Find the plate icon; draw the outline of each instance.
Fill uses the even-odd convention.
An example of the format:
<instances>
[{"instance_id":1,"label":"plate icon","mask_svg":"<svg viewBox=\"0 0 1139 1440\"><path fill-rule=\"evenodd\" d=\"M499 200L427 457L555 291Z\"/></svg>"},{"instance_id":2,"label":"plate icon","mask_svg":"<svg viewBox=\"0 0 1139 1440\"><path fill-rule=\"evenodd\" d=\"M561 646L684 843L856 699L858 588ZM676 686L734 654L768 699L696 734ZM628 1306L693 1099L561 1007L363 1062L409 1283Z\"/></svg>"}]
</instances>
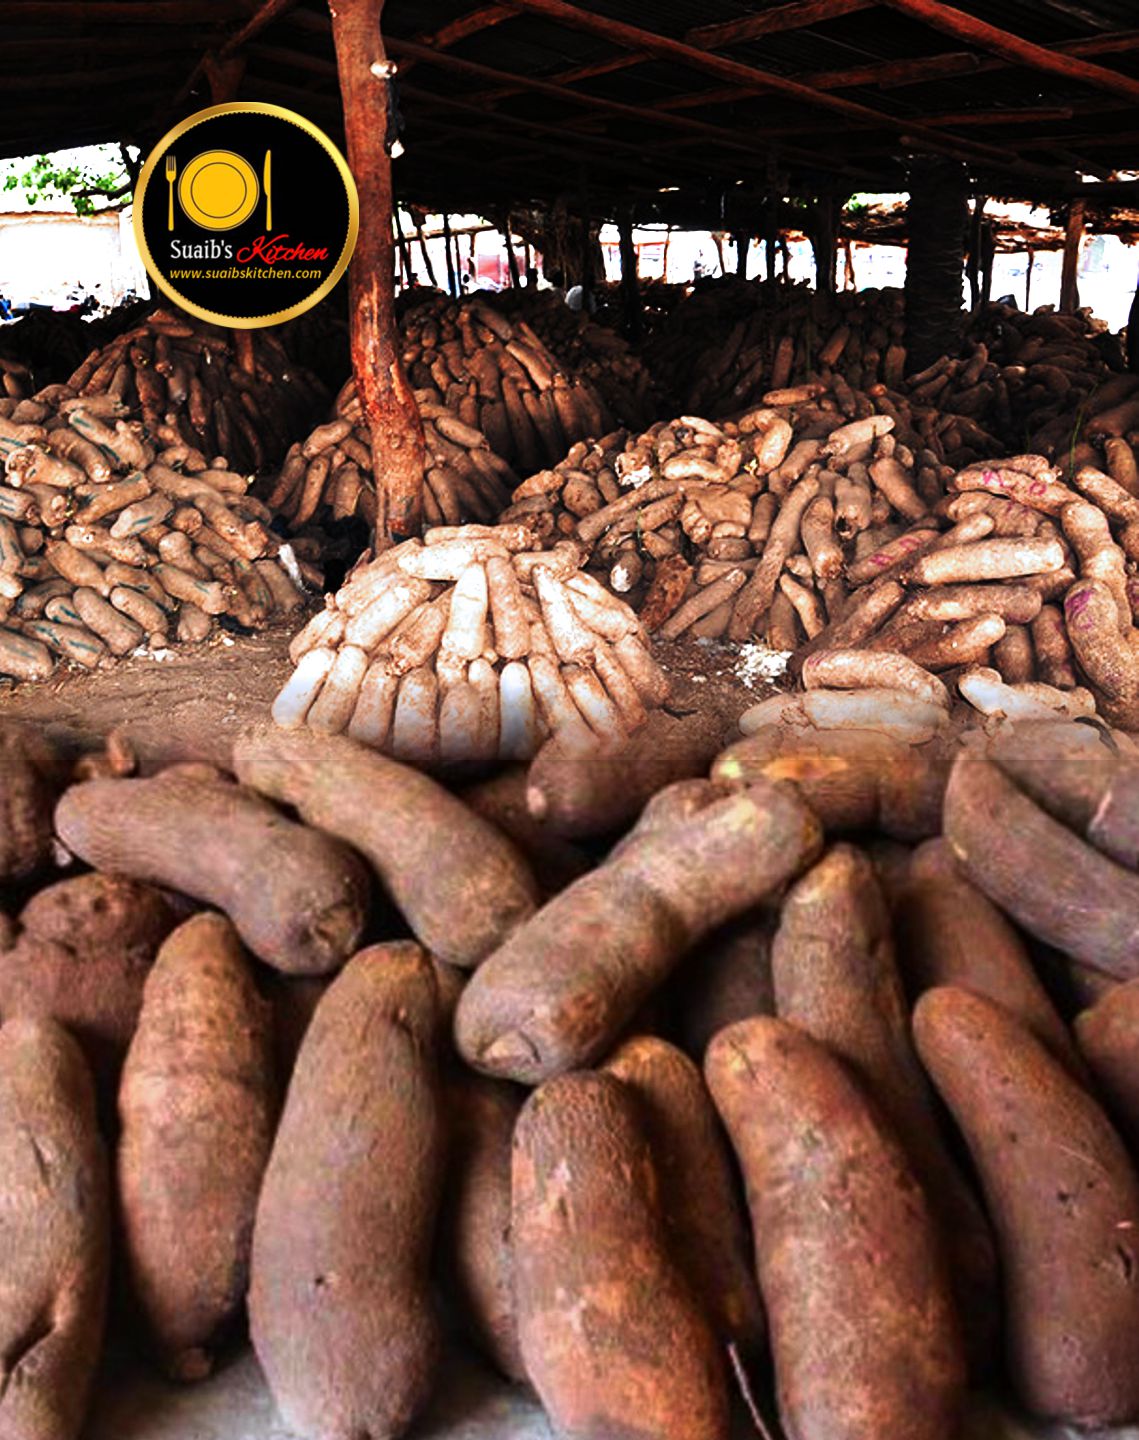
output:
<instances>
[{"instance_id":1,"label":"plate icon","mask_svg":"<svg viewBox=\"0 0 1139 1440\"><path fill-rule=\"evenodd\" d=\"M258 204L260 188L256 172L246 159L231 151L215 149L199 153L184 168L178 182L178 197L183 212L200 228L215 231L226 231L237 227L250 217Z\"/></svg>"}]
</instances>

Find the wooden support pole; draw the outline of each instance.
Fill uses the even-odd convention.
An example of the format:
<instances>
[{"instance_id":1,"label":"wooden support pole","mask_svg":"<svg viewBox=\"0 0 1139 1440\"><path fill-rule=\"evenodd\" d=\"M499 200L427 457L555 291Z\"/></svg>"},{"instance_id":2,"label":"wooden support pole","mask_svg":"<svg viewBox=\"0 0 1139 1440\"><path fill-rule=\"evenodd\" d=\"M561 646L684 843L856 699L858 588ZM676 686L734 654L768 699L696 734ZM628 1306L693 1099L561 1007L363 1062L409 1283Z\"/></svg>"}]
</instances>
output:
<instances>
[{"instance_id":1,"label":"wooden support pole","mask_svg":"<svg viewBox=\"0 0 1139 1440\"><path fill-rule=\"evenodd\" d=\"M1130 308L1127 329L1127 359L1129 372L1139 373L1139 280Z\"/></svg>"},{"instance_id":2,"label":"wooden support pole","mask_svg":"<svg viewBox=\"0 0 1139 1440\"><path fill-rule=\"evenodd\" d=\"M672 227L670 224L666 229L662 260L662 279L667 285L668 281L668 264L672 233Z\"/></svg>"},{"instance_id":3,"label":"wooden support pole","mask_svg":"<svg viewBox=\"0 0 1139 1440\"><path fill-rule=\"evenodd\" d=\"M445 211L442 218L442 223L448 290L448 295L454 297L458 296L456 269L452 253L452 239L449 214Z\"/></svg>"},{"instance_id":4,"label":"wooden support pole","mask_svg":"<svg viewBox=\"0 0 1139 1440\"><path fill-rule=\"evenodd\" d=\"M380 29L384 0L329 0L344 115L348 162L355 178L360 200L360 234L349 272L351 355L356 386L370 434L376 495L375 552L391 543L418 533L422 527L425 445L421 417L403 366L394 305L393 200L391 161L385 142L388 128L388 68Z\"/></svg>"},{"instance_id":5,"label":"wooden support pole","mask_svg":"<svg viewBox=\"0 0 1139 1440\"><path fill-rule=\"evenodd\" d=\"M512 289L517 290L521 288L521 283L518 264L511 238L511 219L508 214L499 226L503 237Z\"/></svg>"},{"instance_id":6,"label":"wooden support pole","mask_svg":"<svg viewBox=\"0 0 1139 1440\"><path fill-rule=\"evenodd\" d=\"M1069 204L1063 254L1060 297L1060 312L1073 313L1079 308L1078 269L1085 227L1086 203L1083 199L1075 199Z\"/></svg>"},{"instance_id":7,"label":"wooden support pole","mask_svg":"<svg viewBox=\"0 0 1139 1440\"><path fill-rule=\"evenodd\" d=\"M967 225L967 180L965 167L958 162L929 156L917 156L911 166L908 224L909 245L905 277L907 362L911 373L924 370L942 355L956 355L964 325L962 276Z\"/></svg>"},{"instance_id":8,"label":"wooden support pole","mask_svg":"<svg viewBox=\"0 0 1139 1440\"><path fill-rule=\"evenodd\" d=\"M433 288L438 288L436 275L424 232L421 213L416 211L413 216L417 238L429 284Z\"/></svg>"},{"instance_id":9,"label":"wooden support pole","mask_svg":"<svg viewBox=\"0 0 1139 1440\"><path fill-rule=\"evenodd\" d=\"M736 231L732 236L735 249L735 274L741 278L746 278L748 255L750 244L750 235L744 231Z\"/></svg>"},{"instance_id":10,"label":"wooden support pole","mask_svg":"<svg viewBox=\"0 0 1139 1440\"><path fill-rule=\"evenodd\" d=\"M810 237L814 254L816 274L816 289L822 294L834 294L836 287L836 260L838 217L838 209L833 195L827 194L817 199L812 207L812 223Z\"/></svg>"},{"instance_id":11,"label":"wooden support pole","mask_svg":"<svg viewBox=\"0 0 1139 1440\"><path fill-rule=\"evenodd\" d=\"M986 305L990 303L992 296L996 249L994 223L989 219L984 219L981 229L982 302Z\"/></svg>"},{"instance_id":12,"label":"wooden support pole","mask_svg":"<svg viewBox=\"0 0 1139 1440\"><path fill-rule=\"evenodd\" d=\"M1031 314L1031 295L1035 253L1033 245L1027 245L1027 261L1025 299L1025 310L1026 314Z\"/></svg>"},{"instance_id":13,"label":"wooden support pole","mask_svg":"<svg viewBox=\"0 0 1139 1440\"><path fill-rule=\"evenodd\" d=\"M393 204L393 212L396 243L397 241L401 283L404 288L409 288L413 286L415 280L409 245L403 229L399 204Z\"/></svg>"},{"instance_id":14,"label":"wooden support pole","mask_svg":"<svg viewBox=\"0 0 1139 1440\"><path fill-rule=\"evenodd\" d=\"M643 330L643 317L637 270L637 255L633 237L633 219L631 207L624 207L620 213L618 221L620 246L621 282L626 335L634 342L639 341Z\"/></svg>"},{"instance_id":15,"label":"wooden support pole","mask_svg":"<svg viewBox=\"0 0 1139 1440\"><path fill-rule=\"evenodd\" d=\"M970 234L967 265L967 276L970 289L970 308L975 311L980 303L981 295L981 259L983 218L986 196L975 197L970 219Z\"/></svg>"}]
</instances>

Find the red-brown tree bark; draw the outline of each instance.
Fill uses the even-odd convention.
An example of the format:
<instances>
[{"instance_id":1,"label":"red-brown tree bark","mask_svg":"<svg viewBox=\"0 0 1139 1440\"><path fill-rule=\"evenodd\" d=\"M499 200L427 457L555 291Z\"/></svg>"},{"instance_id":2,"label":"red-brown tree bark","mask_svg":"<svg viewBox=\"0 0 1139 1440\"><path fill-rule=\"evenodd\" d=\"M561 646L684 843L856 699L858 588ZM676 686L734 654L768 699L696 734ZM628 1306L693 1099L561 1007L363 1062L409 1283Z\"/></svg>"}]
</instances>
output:
<instances>
[{"instance_id":1,"label":"red-brown tree bark","mask_svg":"<svg viewBox=\"0 0 1139 1440\"><path fill-rule=\"evenodd\" d=\"M393 200L391 162L385 143L388 126L386 59L380 28L384 0L329 0L344 116L348 161L356 181L360 203L360 232L349 274L351 356L357 389L370 433L376 489L376 550L421 530L425 461L424 436L418 408L402 365L400 341L394 306Z\"/></svg>"}]
</instances>

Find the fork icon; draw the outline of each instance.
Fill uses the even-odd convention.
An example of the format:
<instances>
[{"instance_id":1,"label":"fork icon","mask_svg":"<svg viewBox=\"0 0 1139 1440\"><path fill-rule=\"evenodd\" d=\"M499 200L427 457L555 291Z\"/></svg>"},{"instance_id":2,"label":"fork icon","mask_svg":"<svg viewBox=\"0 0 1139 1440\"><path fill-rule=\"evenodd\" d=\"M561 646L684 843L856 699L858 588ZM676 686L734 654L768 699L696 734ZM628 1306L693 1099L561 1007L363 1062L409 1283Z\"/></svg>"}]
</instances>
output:
<instances>
[{"instance_id":1,"label":"fork icon","mask_svg":"<svg viewBox=\"0 0 1139 1440\"><path fill-rule=\"evenodd\" d=\"M168 230L172 231L174 227L174 184L177 174L177 162L174 154L168 154L165 158L165 176L167 180L169 189L168 208Z\"/></svg>"}]
</instances>

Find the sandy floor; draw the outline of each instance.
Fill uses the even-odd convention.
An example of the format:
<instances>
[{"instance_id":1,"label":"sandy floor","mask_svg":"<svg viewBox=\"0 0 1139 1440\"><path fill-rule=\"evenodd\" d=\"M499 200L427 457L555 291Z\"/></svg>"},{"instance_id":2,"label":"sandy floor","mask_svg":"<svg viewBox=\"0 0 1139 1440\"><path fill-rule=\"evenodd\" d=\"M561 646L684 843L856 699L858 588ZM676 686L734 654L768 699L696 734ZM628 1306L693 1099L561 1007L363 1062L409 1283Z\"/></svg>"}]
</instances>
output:
<instances>
[{"instance_id":1,"label":"sandy floor","mask_svg":"<svg viewBox=\"0 0 1139 1440\"><path fill-rule=\"evenodd\" d=\"M166 651L162 658L146 656L126 659L107 671L59 670L49 682L0 689L0 717L27 720L44 725L51 736L81 749L95 748L110 729L120 726L130 737L146 770L182 759L203 759L226 766L233 738L247 722L264 719L274 696L291 671L287 650L293 627L245 637L220 635L204 646ZM681 709L705 709L720 716L728 734L744 709L771 691L763 681L751 690L735 676L736 652L720 647L689 643L661 647L661 657L674 679L674 704Z\"/></svg>"}]
</instances>

